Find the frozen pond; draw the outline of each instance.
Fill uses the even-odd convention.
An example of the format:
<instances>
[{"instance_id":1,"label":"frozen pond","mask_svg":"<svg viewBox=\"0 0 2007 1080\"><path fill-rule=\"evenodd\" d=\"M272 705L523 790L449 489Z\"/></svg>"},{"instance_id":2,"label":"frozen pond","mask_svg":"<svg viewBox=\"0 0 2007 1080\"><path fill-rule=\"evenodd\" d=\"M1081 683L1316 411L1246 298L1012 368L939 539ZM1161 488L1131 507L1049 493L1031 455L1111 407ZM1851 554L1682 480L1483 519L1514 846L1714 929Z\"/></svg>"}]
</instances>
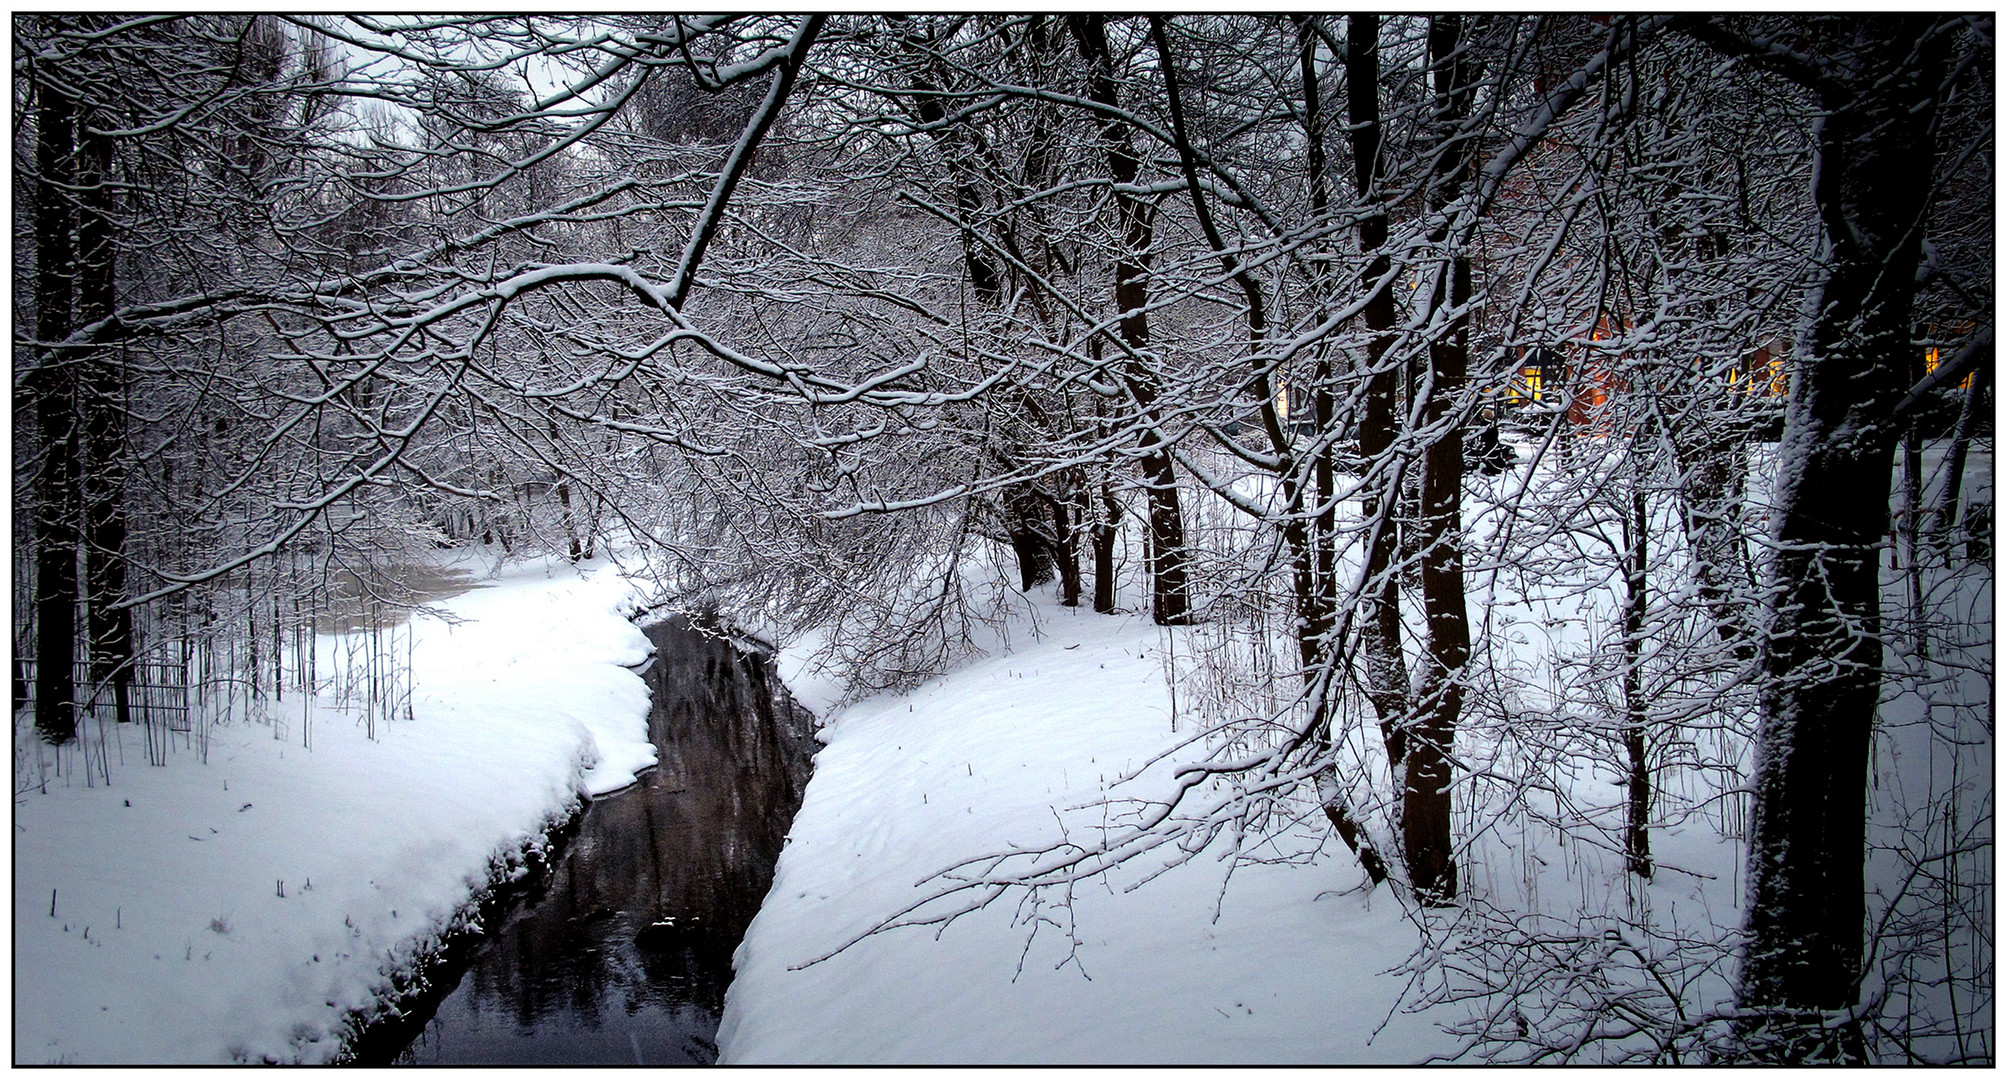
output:
<instances>
[{"instance_id":1,"label":"frozen pond","mask_svg":"<svg viewBox=\"0 0 2007 1080\"><path fill-rule=\"evenodd\" d=\"M402 562L385 567L366 567L360 571L348 569L329 569L324 579L327 596L326 606L316 612L316 630L322 633L343 633L371 627L384 627L401 624L409 617L412 607L456 596L483 584L483 580L465 568Z\"/></svg>"}]
</instances>

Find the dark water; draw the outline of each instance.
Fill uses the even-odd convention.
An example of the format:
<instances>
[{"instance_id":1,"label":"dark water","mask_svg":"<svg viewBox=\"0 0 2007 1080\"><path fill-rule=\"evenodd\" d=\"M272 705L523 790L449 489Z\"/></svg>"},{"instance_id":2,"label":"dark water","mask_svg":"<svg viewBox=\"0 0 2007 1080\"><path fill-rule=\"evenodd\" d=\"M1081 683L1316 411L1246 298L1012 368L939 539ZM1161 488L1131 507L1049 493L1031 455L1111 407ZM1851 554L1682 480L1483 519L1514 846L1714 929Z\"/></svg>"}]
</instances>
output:
<instances>
[{"instance_id":1,"label":"dark water","mask_svg":"<svg viewBox=\"0 0 2007 1080\"><path fill-rule=\"evenodd\" d=\"M635 788L595 801L550 874L476 946L464 974L395 1062L407 1064L705 1064L717 1058L714 1042L735 949L770 885L775 863L807 780L813 745L808 716L784 698L762 659L676 619L647 631L659 651L646 675L654 695L649 728L661 761Z\"/></svg>"}]
</instances>

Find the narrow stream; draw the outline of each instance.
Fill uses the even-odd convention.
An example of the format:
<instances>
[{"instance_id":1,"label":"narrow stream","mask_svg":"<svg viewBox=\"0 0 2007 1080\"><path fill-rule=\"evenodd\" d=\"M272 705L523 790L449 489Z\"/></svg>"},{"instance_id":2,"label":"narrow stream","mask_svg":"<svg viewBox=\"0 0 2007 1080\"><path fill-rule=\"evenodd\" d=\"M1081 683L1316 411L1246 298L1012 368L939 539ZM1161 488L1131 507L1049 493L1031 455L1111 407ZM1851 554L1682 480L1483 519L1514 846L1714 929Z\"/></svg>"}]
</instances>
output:
<instances>
[{"instance_id":1,"label":"narrow stream","mask_svg":"<svg viewBox=\"0 0 2007 1080\"><path fill-rule=\"evenodd\" d=\"M809 716L785 697L762 656L741 652L725 640L678 618L646 630L659 651L646 674L653 696L649 730L661 760L635 787L594 802L547 878L498 921L472 951L463 975L394 1062L402 1064L626 1065L710 1064L734 951L768 889L787 828L799 806L814 747Z\"/></svg>"}]
</instances>

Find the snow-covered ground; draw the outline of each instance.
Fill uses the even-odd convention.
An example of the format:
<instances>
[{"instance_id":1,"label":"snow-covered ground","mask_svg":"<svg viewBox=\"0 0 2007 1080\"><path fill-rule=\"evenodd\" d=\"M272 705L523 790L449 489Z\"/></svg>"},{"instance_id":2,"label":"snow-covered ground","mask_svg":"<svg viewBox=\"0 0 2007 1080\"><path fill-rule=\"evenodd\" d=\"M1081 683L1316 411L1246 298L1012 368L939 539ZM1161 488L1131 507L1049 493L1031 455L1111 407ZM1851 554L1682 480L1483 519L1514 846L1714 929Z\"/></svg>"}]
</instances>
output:
<instances>
[{"instance_id":1,"label":"snow-covered ground","mask_svg":"<svg viewBox=\"0 0 2007 1080\"><path fill-rule=\"evenodd\" d=\"M595 567L587 576L559 565L514 568L441 605L458 623L426 615L415 620L413 720L377 723L375 742L352 713L322 708L314 718L311 751L299 747L298 706L287 700L290 727L243 721L213 728L206 766L191 747L150 768L139 732L111 727L110 785L85 783L80 770L26 789L18 767L14 803L14 1063L324 1062L338 1052L344 1024L469 909L472 895L586 795L623 786L656 757L646 735L647 689L626 666L644 660L651 646L624 617L632 610L631 586L613 570ZM323 672L332 669L335 638L322 635ZM16 722L17 750L33 736Z\"/></svg>"},{"instance_id":2,"label":"snow-covered ground","mask_svg":"<svg viewBox=\"0 0 2007 1080\"><path fill-rule=\"evenodd\" d=\"M1162 657L1168 634L1140 617L1111 617L1041 604L1042 635L903 695L862 702L834 716L769 896L739 953L719 1040L725 1063L1126 1063L1397 1062L1417 1060L1447 1045L1428 1019L1392 1012L1402 981L1379 976L1411 953L1418 935L1389 890L1348 894L1365 879L1347 852L1328 849L1310 865L1241 864L1231 873L1208 853L1127 892L1163 860L1159 854L1035 907L1012 894L947 926L907 926L866 938L833 957L811 964L930 890L920 880L963 859L1053 840L1061 827L1090 831L1105 818L1101 798L1163 791L1168 761L1119 786L1113 784L1192 731L1189 717L1175 730ZM783 675L813 699L815 676L793 650L783 656ZM1319 844L1308 830L1261 855L1304 855Z\"/></svg>"},{"instance_id":3,"label":"snow-covered ground","mask_svg":"<svg viewBox=\"0 0 2007 1080\"><path fill-rule=\"evenodd\" d=\"M1162 847L1068 890L1008 891L948 922L925 922L969 906L952 888L986 858L1090 842L1209 747L1196 734L1192 655L1209 628L1159 629L1140 616L1101 616L1039 596L1019 608L983 657L911 691L845 704L839 683L813 666L814 635L784 650L781 673L798 700L822 716L824 747L767 900L741 947L718 1041L725 1063L1402 1063L1456 1051L1459 1008L1407 1009L1427 996L1406 965L1426 946L1422 917L1386 885L1368 892L1356 862L1318 818L1282 827L1223 861L1229 842ZM649 645L628 622L638 591L612 567L511 569L415 621L416 717L367 729L348 712L320 709L308 752L293 731L245 720L214 729L206 766L189 750L149 768L135 731L114 747L109 785L42 773L17 761L15 805L15 1063L325 1061L337 1052L344 1025L471 909L472 896L586 795L619 788L655 758L645 736L646 686L631 671ZM1741 847L1699 812L1653 830L1660 875L1640 885L1611 850L1499 812L1461 820L1467 889L1507 911L1615 912L1641 925L1725 932L1739 923ZM1496 640L1559 656L1579 612L1499 599L1490 609ZM1536 764L1574 814L1616 806L1610 763L1569 756ZM1978 569L1938 582L1974 657L1990 652L1990 575ZM1459 749L1489 764L1491 784L1532 770L1510 743L1476 729ZM1727 994L1726 968L1712 967L1685 989L1691 1006L1713 1006ZM1935 698L1900 703L1900 715L1971 715L1973 707ZM1991 775L1964 774L1989 839ZM1906 764L1878 765L1878 778L1935 768L1926 739ZM1491 813L1501 796L1460 793L1462 814ZM1530 784L1512 805L1558 814ZM1988 701L1986 675L1954 696ZM36 753L17 718L17 756Z\"/></svg>"},{"instance_id":4,"label":"snow-covered ground","mask_svg":"<svg viewBox=\"0 0 2007 1080\"><path fill-rule=\"evenodd\" d=\"M1133 802L1163 795L1175 766L1205 753L1201 742L1157 758L1195 733L1191 680L1208 628L1170 629L1058 607L1045 598L989 656L907 693L842 704L805 644L782 654L786 682L824 717L822 753L768 898L741 947L719 1038L724 1063L1406 1063L1459 1053L1466 1044L1443 1029L1515 1004L1533 1011L1532 1029L1581 1019L1581 1001L1628 997L1627 1003L1693 1017L1731 1004L1734 930L1741 924L1743 876L1732 772L1664 767L1663 817L1651 833L1658 872L1647 882L1626 871L1621 848L1623 777L1613 751L1565 717L1567 748L1537 761L1499 725L1474 724L1458 750L1487 774L1457 788L1468 909L1456 916L1422 916L1389 886L1366 892L1357 862L1317 817L1243 850L1250 862L1222 862L1233 846L1219 836L1186 862L1151 876L1187 850L1162 849L1066 890L1004 889L979 908L984 891L955 887L995 878L998 856L1022 867L1076 853ZM1474 575L1474 598L1505 666L1527 681L1509 707L1537 720L1558 658L1584 664L1592 639L1615 621L1615 582L1574 586L1551 602L1491 597L1496 575ZM1990 574L1933 574L1965 657L1983 662L1991 637ZM1911 760L1878 765L1877 784L1945 769L1927 731L1911 725L1901 741ZM1982 675L1937 696L1966 734L1991 711ZM1961 806L1990 822L1990 777L1967 763ZM1990 456L1975 454L1968 484L1990 504ZM1651 979L1674 970L1681 1001L1667 1001ZM1450 956L1474 935L1487 935L1492 951ZM1902 883L1877 870L1870 884L1890 897ZM1678 561L1664 560L1660 588L1677 584ZM1990 964L1990 948L1976 946L1960 963ZM1662 511L1656 524L1670 538L1679 526ZM1892 701L1890 724L1916 710ZM1489 529L1475 503L1467 519Z\"/></svg>"}]
</instances>

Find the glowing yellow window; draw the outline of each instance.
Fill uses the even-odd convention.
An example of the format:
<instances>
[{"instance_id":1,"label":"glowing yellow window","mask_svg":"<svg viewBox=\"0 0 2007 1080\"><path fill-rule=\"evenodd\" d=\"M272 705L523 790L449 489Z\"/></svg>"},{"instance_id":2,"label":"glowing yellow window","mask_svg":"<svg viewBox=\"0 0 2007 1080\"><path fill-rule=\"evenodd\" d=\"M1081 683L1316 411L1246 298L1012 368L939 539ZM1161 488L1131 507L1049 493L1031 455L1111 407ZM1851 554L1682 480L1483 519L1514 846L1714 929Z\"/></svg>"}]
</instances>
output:
<instances>
[{"instance_id":1,"label":"glowing yellow window","mask_svg":"<svg viewBox=\"0 0 2007 1080\"><path fill-rule=\"evenodd\" d=\"M1936 346L1926 348L1925 354L1926 372L1934 372L1941 362L1940 351ZM1973 375L1969 374L1957 385L1960 390L1970 390L1972 381Z\"/></svg>"}]
</instances>

